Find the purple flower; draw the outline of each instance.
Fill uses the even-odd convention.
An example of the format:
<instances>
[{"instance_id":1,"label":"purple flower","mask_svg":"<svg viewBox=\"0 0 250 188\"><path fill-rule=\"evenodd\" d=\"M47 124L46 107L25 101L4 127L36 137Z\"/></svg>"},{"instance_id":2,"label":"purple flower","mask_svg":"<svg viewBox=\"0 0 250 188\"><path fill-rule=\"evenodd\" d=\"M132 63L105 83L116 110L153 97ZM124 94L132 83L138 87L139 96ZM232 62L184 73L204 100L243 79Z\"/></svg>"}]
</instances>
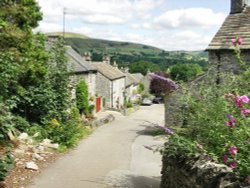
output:
<instances>
[{"instance_id":1,"label":"purple flower","mask_svg":"<svg viewBox=\"0 0 250 188\"><path fill-rule=\"evenodd\" d=\"M228 160L228 156L226 155L224 155L223 158L224 164L227 164Z\"/></svg>"},{"instance_id":2,"label":"purple flower","mask_svg":"<svg viewBox=\"0 0 250 188\"><path fill-rule=\"evenodd\" d=\"M237 168L237 164L238 163L234 162L230 164L230 167L233 169Z\"/></svg>"},{"instance_id":3,"label":"purple flower","mask_svg":"<svg viewBox=\"0 0 250 188\"><path fill-rule=\"evenodd\" d=\"M168 78L158 75L154 73L149 73L149 74L152 78L156 78L160 79L164 81L168 84L170 85L170 86L173 90L177 90L178 89L178 85L172 80Z\"/></svg>"},{"instance_id":4,"label":"purple flower","mask_svg":"<svg viewBox=\"0 0 250 188\"><path fill-rule=\"evenodd\" d=\"M236 121L236 119L231 116L232 115L227 114L228 121L226 122L226 126L229 127L235 127Z\"/></svg>"},{"instance_id":5,"label":"purple flower","mask_svg":"<svg viewBox=\"0 0 250 188\"><path fill-rule=\"evenodd\" d=\"M249 102L249 98L245 95L241 96L240 95L240 100L244 103L248 103Z\"/></svg>"},{"instance_id":6,"label":"purple flower","mask_svg":"<svg viewBox=\"0 0 250 188\"><path fill-rule=\"evenodd\" d=\"M234 38L232 38L231 41L233 45L236 45L236 39Z\"/></svg>"},{"instance_id":7,"label":"purple flower","mask_svg":"<svg viewBox=\"0 0 250 188\"><path fill-rule=\"evenodd\" d=\"M242 109L241 112L244 116L248 116L250 113L250 109Z\"/></svg>"},{"instance_id":8,"label":"purple flower","mask_svg":"<svg viewBox=\"0 0 250 188\"><path fill-rule=\"evenodd\" d=\"M228 150L230 154L235 155L236 155L238 151L237 147L231 146L230 146Z\"/></svg>"},{"instance_id":9,"label":"purple flower","mask_svg":"<svg viewBox=\"0 0 250 188\"><path fill-rule=\"evenodd\" d=\"M243 39L240 37L235 37L237 38L232 38L231 41L234 46L239 45L241 45L243 43Z\"/></svg>"},{"instance_id":10,"label":"purple flower","mask_svg":"<svg viewBox=\"0 0 250 188\"><path fill-rule=\"evenodd\" d=\"M242 101L240 96L236 96L235 101L237 107L241 109L242 107L243 109Z\"/></svg>"},{"instance_id":11,"label":"purple flower","mask_svg":"<svg viewBox=\"0 0 250 188\"><path fill-rule=\"evenodd\" d=\"M238 39L238 45L241 45L243 42L243 40L240 36Z\"/></svg>"},{"instance_id":12,"label":"purple flower","mask_svg":"<svg viewBox=\"0 0 250 188\"><path fill-rule=\"evenodd\" d=\"M164 126L161 126L157 125L156 127L161 129L165 131L167 133L171 135L175 133L170 129Z\"/></svg>"}]
</instances>

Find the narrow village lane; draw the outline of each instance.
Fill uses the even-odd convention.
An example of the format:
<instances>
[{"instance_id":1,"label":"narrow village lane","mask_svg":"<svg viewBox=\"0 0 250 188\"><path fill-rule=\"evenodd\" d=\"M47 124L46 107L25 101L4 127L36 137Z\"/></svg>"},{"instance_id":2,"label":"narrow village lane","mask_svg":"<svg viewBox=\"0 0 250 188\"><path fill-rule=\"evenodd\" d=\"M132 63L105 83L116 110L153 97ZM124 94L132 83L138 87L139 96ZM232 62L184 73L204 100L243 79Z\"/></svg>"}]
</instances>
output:
<instances>
[{"instance_id":1,"label":"narrow village lane","mask_svg":"<svg viewBox=\"0 0 250 188\"><path fill-rule=\"evenodd\" d=\"M115 187L128 188L158 188L160 182L161 156L157 153L153 153L152 151L145 149L144 145L159 145L163 143L163 141L148 134L146 130L151 126L148 122L163 124L164 120L164 106L162 105L143 106L137 111L129 116L125 117L120 115L116 115L116 120L99 128L91 135L87 139L83 140L77 148L53 164L34 180L34 183L28 187L31 188L111 188Z\"/></svg>"}]
</instances>

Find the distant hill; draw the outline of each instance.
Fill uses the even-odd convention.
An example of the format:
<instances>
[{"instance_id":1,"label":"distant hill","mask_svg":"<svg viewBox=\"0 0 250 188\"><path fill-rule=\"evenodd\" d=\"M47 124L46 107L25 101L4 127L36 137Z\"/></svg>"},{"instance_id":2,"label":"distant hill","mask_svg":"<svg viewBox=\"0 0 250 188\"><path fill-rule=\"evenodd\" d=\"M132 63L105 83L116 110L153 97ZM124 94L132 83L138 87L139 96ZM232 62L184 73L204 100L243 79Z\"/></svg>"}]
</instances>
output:
<instances>
[{"instance_id":1,"label":"distant hill","mask_svg":"<svg viewBox=\"0 0 250 188\"><path fill-rule=\"evenodd\" d=\"M65 38L76 38L87 39L88 37L86 35L74 33L69 32L65 32L64 35ZM47 36L63 36L63 33L61 32L53 32L49 33L46 33Z\"/></svg>"},{"instance_id":2,"label":"distant hill","mask_svg":"<svg viewBox=\"0 0 250 188\"><path fill-rule=\"evenodd\" d=\"M104 54L108 54L111 58L112 61L116 61L120 66L126 66L131 63L134 63L140 61L148 61L158 65L162 69L166 69L170 66L177 63L195 63L201 65L202 67L206 67L208 63L208 56L206 52L198 51L191 51L193 52L185 51L167 51L152 46L141 44L128 42L108 41L110 40L96 39L90 38L84 35L71 33L65 33L65 38L66 44L72 46L79 54L84 55L85 52L92 52L92 59L95 61L101 61ZM58 32L59 33L50 33L47 35L58 35L62 36L62 33Z\"/></svg>"}]
</instances>

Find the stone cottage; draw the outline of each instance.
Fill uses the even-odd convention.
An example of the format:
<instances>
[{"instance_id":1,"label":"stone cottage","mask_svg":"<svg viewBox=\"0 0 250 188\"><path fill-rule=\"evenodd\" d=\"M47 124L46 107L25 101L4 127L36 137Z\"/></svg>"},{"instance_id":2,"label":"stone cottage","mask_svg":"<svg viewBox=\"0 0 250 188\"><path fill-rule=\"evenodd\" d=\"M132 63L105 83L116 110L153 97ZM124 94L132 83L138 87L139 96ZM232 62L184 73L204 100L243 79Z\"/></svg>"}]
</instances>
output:
<instances>
[{"instance_id":1,"label":"stone cottage","mask_svg":"<svg viewBox=\"0 0 250 188\"><path fill-rule=\"evenodd\" d=\"M97 70L91 63L87 61L82 57L71 47L70 46L66 46L66 56L68 59L68 70L71 74L70 79L70 84L72 96L72 99L75 99L75 87L80 80L85 80L86 84L87 83L89 91L89 95L90 97L94 97L96 93L96 82Z\"/></svg>"},{"instance_id":2,"label":"stone cottage","mask_svg":"<svg viewBox=\"0 0 250 188\"><path fill-rule=\"evenodd\" d=\"M138 81L136 82L141 82L144 76L140 73L132 73L132 76Z\"/></svg>"},{"instance_id":3,"label":"stone cottage","mask_svg":"<svg viewBox=\"0 0 250 188\"><path fill-rule=\"evenodd\" d=\"M250 8L248 5L248 0L231 0L231 11L218 31L212 40L207 49L209 53L209 62L213 65L215 65L216 71L218 75L222 71L229 71L235 73L239 72L239 67L233 53L234 47L231 41L234 38L240 37L243 38L243 42L240 46L241 52L242 57L244 61L249 61L250 59ZM216 82L219 82L218 78Z\"/></svg>"},{"instance_id":4,"label":"stone cottage","mask_svg":"<svg viewBox=\"0 0 250 188\"><path fill-rule=\"evenodd\" d=\"M93 62L92 65L94 65L97 70L96 90L98 94L104 98L105 100L105 107L110 108L114 108L118 109L122 107L124 103L125 82L125 74L122 72L117 68L110 65L110 62L108 58L104 58L104 62Z\"/></svg>"},{"instance_id":5,"label":"stone cottage","mask_svg":"<svg viewBox=\"0 0 250 188\"><path fill-rule=\"evenodd\" d=\"M126 93L127 97L132 98L130 97L134 98L132 97L137 94L137 93L139 82L133 75L129 73L129 68L125 68L121 71L123 71L126 77L125 81L125 85Z\"/></svg>"}]
</instances>

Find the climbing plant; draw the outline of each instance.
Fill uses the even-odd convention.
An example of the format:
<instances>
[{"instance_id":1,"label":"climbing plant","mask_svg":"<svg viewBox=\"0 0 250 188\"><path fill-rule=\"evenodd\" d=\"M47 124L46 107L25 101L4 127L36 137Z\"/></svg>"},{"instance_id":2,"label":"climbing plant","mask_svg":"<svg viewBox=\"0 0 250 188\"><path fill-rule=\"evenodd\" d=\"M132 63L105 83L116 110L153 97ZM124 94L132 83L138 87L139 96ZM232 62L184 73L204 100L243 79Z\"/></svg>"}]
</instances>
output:
<instances>
[{"instance_id":1,"label":"climbing plant","mask_svg":"<svg viewBox=\"0 0 250 188\"><path fill-rule=\"evenodd\" d=\"M88 87L85 81L83 80L82 80L77 84L76 89L76 101L77 107L79 110L81 114L88 114L89 112L88 89Z\"/></svg>"}]
</instances>

